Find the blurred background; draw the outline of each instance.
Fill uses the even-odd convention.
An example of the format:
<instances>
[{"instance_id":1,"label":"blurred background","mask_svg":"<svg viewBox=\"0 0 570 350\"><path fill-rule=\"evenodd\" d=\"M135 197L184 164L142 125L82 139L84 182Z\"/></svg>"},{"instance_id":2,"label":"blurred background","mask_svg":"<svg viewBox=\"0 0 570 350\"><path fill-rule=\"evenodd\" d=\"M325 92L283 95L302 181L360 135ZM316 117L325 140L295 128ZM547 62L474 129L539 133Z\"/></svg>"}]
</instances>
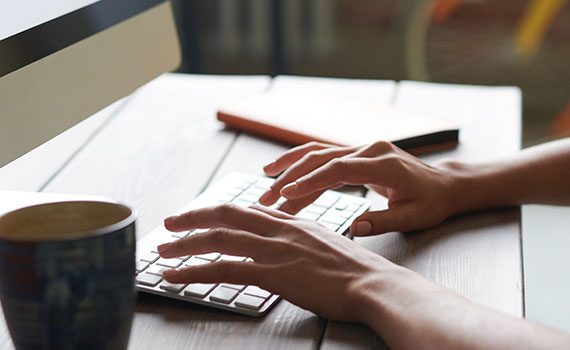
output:
<instances>
[{"instance_id":1,"label":"blurred background","mask_svg":"<svg viewBox=\"0 0 570 350\"><path fill-rule=\"evenodd\" d=\"M570 136L570 0L173 0L183 52L181 72L211 74L307 75L311 76L430 81L448 83L519 86L523 92L523 143L525 147L552 139Z\"/></svg>"}]
</instances>

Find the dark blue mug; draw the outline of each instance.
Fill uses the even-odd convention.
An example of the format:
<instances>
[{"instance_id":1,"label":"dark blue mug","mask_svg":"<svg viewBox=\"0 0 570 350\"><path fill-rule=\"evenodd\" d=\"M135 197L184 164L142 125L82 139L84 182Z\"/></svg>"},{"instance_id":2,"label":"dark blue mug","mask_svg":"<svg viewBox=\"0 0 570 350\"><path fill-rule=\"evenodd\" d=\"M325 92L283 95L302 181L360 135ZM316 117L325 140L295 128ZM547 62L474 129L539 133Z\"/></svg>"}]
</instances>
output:
<instances>
[{"instance_id":1,"label":"dark blue mug","mask_svg":"<svg viewBox=\"0 0 570 350\"><path fill-rule=\"evenodd\" d=\"M136 296L134 284L135 272L135 216L129 208L121 204L92 201L75 201L43 204L19 209L0 217L0 297L7 325L16 349L127 349L131 328Z\"/></svg>"}]
</instances>

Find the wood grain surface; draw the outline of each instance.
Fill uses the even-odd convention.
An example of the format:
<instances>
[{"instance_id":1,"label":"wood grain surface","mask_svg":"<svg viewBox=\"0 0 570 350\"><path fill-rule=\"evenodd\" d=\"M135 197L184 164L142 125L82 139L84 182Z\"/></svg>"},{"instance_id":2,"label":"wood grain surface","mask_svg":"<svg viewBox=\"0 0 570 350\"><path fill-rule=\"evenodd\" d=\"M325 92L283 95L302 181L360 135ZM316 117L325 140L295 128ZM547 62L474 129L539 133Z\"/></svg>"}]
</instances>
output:
<instances>
[{"instance_id":1,"label":"wood grain surface","mask_svg":"<svg viewBox=\"0 0 570 350\"><path fill-rule=\"evenodd\" d=\"M48 192L58 192L102 195L110 197L135 209L138 215L137 232L139 239L161 223L163 219L183 207L203 190L214 172L234 141L237 133L225 129L215 118L216 107L223 101L258 92L267 88L270 80L266 77L195 76L191 78L168 73L140 89L118 115L73 159L44 190Z\"/></svg>"},{"instance_id":2,"label":"wood grain surface","mask_svg":"<svg viewBox=\"0 0 570 350\"><path fill-rule=\"evenodd\" d=\"M447 156L475 162L511 154L520 148L520 92L513 88L499 88L437 85L424 83L291 77L279 77L271 81L266 77L191 76L167 74L142 88L120 107L120 113L101 114L64 138L57 138L41 150L0 170L0 187L7 189L45 190L54 193L94 194L113 198L134 208L138 214L138 236L143 236L161 223L162 219L185 205L206 188L231 171L240 171L261 176L263 166L284 152L289 146L224 128L215 118L216 107L223 102L267 89L326 89L335 93L344 93L381 104L395 104L462 123L461 144L457 150L425 156L425 161L432 162ZM520 243L520 210L507 208L456 217L431 230L407 233L394 232L379 236L355 239L363 246L417 272L475 302L517 316L523 313ZM263 318L253 318L146 294L140 294L130 344L130 349L257 349L374 349L386 346L367 326L324 320L283 300ZM13 349L3 318L0 322L0 350ZM387 201L381 196L369 192L374 211L384 209Z\"/></svg>"},{"instance_id":3,"label":"wood grain surface","mask_svg":"<svg viewBox=\"0 0 570 350\"><path fill-rule=\"evenodd\" d=\"M462 215L448 220L438 227L428 230L407 233L393 232L378 236L354 238L356 242L398 264L414 270L432 281L450 289L476 303L519 317L524 315L520 223L520 208L509 208ZM487 87L423 83L419 82L399 82L394 101L396 105L428 113L462 124L458 149L422 156L425 161L434 162L443 158L453 158L463 161L477 162L514 154L520 147L521 116L520 111L521 99L520 90L512 87ZM367 327L328 321L322 349L360 349L385 348L384 342ZM387 208L386 198L371 192L366 196L374 202L372 210L383 210Z\"/></svg>"}]
</instances>

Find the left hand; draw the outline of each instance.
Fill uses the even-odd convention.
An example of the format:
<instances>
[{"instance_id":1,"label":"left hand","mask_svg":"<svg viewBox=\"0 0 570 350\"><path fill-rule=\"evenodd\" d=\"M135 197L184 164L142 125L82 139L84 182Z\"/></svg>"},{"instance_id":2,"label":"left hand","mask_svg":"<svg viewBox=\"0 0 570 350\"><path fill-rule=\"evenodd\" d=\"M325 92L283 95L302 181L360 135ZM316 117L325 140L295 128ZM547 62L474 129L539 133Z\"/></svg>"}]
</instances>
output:
<instances>
[{"instance_id":1,"label":"left hand","mask_svg":"<svg viewBox=\"0 0 570 350\"><path fill-rule=\"evenodd\" d=\"M362 321L363 309L360 291L365 290L364 285L386 271L404 270L385 259L359 246L349 239L334 232L315 222L297 218L286 213L262 207L245 208L225 204L196 210L165 220L165 227L172 231L182 231L200 228L209 228L211 230L159 246L158 251L162 257L168 258L214 252L251 257L255 262L225 261L164 272L164 278L170 283L229 283L255 285L279 295L300 307L310 310L323 317L347 321Z\"/></svg>"},{"instance_id":2,"label":"left hand","mask_svg":"<svg viewBox=\"0 0 570 350\"><path fill-rule=\"evenodd\" d=\"M462 211L463 203L472 197L459 185L461 179L470 177L467 171L461 171L462 165L452 162L443 162L434 167L426 163L388 142L380 141L372 144L355 147L339 147L313 142L292 149L264 168L266 174L272 176L280 174L269 190L260 197L259 203L263 205L272 205L281 195L288 200L278 208L293 215L315 200L326 190L339 188L344 185L363 185L388 198L388 209L368 212L355 219L350 228L351 235L358 236L378 234L393 231L409 231L434 227L450 216Z\"/></svg>"}]
</instances>

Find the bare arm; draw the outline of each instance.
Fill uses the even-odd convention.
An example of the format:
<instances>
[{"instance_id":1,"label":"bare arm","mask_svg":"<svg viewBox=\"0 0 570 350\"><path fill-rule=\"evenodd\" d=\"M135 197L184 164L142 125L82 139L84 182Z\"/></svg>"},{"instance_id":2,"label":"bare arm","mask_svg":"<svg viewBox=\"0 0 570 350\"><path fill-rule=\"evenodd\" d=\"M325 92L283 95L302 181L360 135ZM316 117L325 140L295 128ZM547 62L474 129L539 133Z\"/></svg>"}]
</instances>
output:
<instances>
[{"instance_id":1,"label":"bare arm","mask_svg":"<svg viewBox=\"0 0 570 350\"><path fill-rule=\"evenodd\" d=\"M336 188L346 184L364 185L388 198L388 210L365 213L354 222L351 228L352 235L367 235L395 231L407 231L434 227L452 215L485 208L516 205L528 203L561 204L570 204L570 138L524 150L507 159L478 164L470 164L452 161L446 161L433 165L429 165L388 143L382 142L360 147L342 148L314 143L294 148L264 168L268 175L279 175L271 189L261 197L260 204L271 205L282 195L289 200L280 208L289 213L295 213L310 203L325 190ZM428 211L431 215L422 215Z\"/></svg>"},{"instance_id":2,"label":"bare arm","mask_svg":"<svg viewBox=\"0 0 570 350\"><path fill-rule=\"evenodd\" d=\"M570 139L565 139L522 150L517 155L501 161L495 161L484 164L446 163L441 165L448 168L455 178L454 191L456 195L455 203L459 203L457 210L461 212L492 207L516 205L532 203L539 204L547 204L570 205Z\"/></svg>"},{"instance_id":3,"label":"bare arm","mask_svg":"<svg viewBox=\"0 0 570 350\"><path fill-rule=\"evenodd\" d=\"M164 272L165 279L173 283L220 283L253 284L278 294L293 303L326 318L367 324L392 348L416 349L421 348L485 349L528 348L570 348L570 335L478 306L406 269L398 266L318 224L265 208L249 209L225 205L217 207L200 209L166 220L167 229L181 231L197 228L210 228L212 230L157 247L162 257L168 258L219 251L228 254L250 256L255 262L235 262L225 261Z\"/></svg>"},{"instance_id":4,"label":"bare arm","mask_svg":"<svg viewBox=\"0 0 570 350\"><path fill-rule=\"evenodd\" d=\"M570 335L478 306L406 269L400 267L315 223L265 208L246 209L227 206L201 209L165 220L168 230L181 231L197 228L210 228L212 230L157 247L162 257L168 258L215 251L252 257L255 262L221 262L164 272L165 279L173 283L202 283L223 282L258 285L322 316L338 320L360 322L371 326L392 348L460 348L464 349L515 348L570 348ZM351 228L352 234L371 234L397 230L420 229L436 225L451 215L477 209L526 203L570 203L570 140L565 140L523 151L516 157L504 161L475 165L447 162L431 166L385 142L354 148L339 148L316 144L309 144L292 150L265 168L269 175L281 174L272 188L259 202L270 204L283 194L288 200L282 209L292 214L307 205L325 190L348 184L363 184L389 198L389 210L362 214ZM301 290L295 287L300 284L307 287Z\"/></svg>"},{"instance_id":5,"label":"bare arm","mask_svg":"<svg viewBox=\"0 0 570 350\"><path fill-rule=\"evenodd\" d=\"M494 349L536 348L553 349L570 348L570 335L537 324L500 313L472 303L453 293L431 283L410 271L403 269L395 272L393 276L376 274L367 288L361 290L363 321L373 329L393 348Z\"/></svg>"}]
</instances>

